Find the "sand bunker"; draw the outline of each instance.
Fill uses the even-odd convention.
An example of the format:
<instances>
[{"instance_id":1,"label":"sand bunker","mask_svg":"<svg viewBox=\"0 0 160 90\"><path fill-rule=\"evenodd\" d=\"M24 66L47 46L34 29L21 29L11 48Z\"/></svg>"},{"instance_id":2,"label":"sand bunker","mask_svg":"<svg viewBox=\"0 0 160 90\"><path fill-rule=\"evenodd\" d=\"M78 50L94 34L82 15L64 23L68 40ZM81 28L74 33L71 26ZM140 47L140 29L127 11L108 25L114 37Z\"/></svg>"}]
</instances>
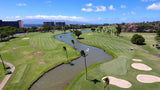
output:
<instances>
[{"instance_id":1,"label":"sand bunker","mask_svg":"<svg viewBox=\"0 0 160 90\"><path fill-rule=\"evenodd\" d=\"M140 59L132 59L132 61L141 62L143 61Z\"/></svg>"},{"instance_id":2,"label":"sand bunker","mask_svg":"<svg viewBox=\"0 0 160 90\"><path fill-rule=\"evenodd\" d=\"M31 39L29 37L27 38L22 38L22 40L26 40Z\"/></svg>"},{"instance_id":3,"label":"sand bunker","mask_svg":"<svg viewBox=\"0 0 160 90\"><path fill-rule=\"evenodd\" d=\"M151 83L160 82L160 77L155 76L151 75L139 74L140 75L136 75L138 76L136 77L139 82L146 83Z\"/></svg>"},{"instance_id":4,"label":"sand bunker","mask_svg":"<svg viewBox=\"0 0 160 90\"><path fill-rule=\"evenodd\" d=\"M104 79L108 77L109 79L109 83L116 86L123 88L130 88L132 85L130 82L125 80L116 78L111 76L107 76L102 78L103 82L105 82Z\"/></svg>"},{"instance_id":5,"label":"sand bunker","mask_svg":"<svg viewBox=\"0 0 160 90\"><path fill-rule=\"evenodd\" d=\"M134 68L139 70L150 71L153 69L148 66L142 63L133 63L131 66Z\"/></svg>"},{"instance_id":6,"label":"sand bunker","mask_svg":"<svg viewBox=\"0 0 160 90\"><path fill-rule=\"evenodd\" d=\"M89 35L93 35L90 33L86 34Z\"/></svg>"}]
</instances>

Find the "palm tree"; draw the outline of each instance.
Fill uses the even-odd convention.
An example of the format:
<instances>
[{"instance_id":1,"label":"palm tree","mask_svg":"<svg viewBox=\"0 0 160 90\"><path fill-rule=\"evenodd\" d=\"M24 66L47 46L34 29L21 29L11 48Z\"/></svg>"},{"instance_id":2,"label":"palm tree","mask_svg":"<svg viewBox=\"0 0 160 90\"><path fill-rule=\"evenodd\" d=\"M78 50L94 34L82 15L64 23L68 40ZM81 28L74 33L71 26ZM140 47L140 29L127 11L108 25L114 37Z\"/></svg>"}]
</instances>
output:
<instances>
[{"instance_id":1,"label":"palm tree","mask_svg":"<svg viewBox=\"0 0 160 90\"><path fill-rule=\"evenodd\" d=\"M64 45L63 48L65 52L66 50L66 55L67 61L68 63L68 58L67 49Z\"/></svg>"},{"instance_id":2,"label":"palm tree","mask_svg":"<svg viewBox=\"0 0 160 90\"><path fill-rule=\"evenodd\" d=\"M0 59L1 59L4 70L6 73L6 68L2 58L0 54Z\"/></svg>"},{"instance_id":3,"label":"palm tree","mask_svg":"<svg viewBox=\"0 0 160 90\"><path fill-rule=\"evenodd\" d=\"M71 40L72 43L74 48L75 48L75 44L74 40Z\"/></svg>"},{"instance_id":4,"label":"palm tree","mask_svg":"<svg viewBox=\"0 0 160 90\"><path fill-rule=\"evenodd\" d=\"M81 56L85 57L84 58L85 63L86 75L86 81L87 79L87 69L86 56L87 56L84 51L85 50L81 50L80 54L81 52Z\"/></svg>"},{"instance_id":5,"label":"palm tree","mask_svg":"<svg viewBox=\"0 0 160 90\"><path fill-rule=\"evenodd\" d=\"M105 90L105 89L108 85L108 90L109 90L109 78L108 77L104 79L105 83L104 90Z\"/></svg>"}]
</instances>

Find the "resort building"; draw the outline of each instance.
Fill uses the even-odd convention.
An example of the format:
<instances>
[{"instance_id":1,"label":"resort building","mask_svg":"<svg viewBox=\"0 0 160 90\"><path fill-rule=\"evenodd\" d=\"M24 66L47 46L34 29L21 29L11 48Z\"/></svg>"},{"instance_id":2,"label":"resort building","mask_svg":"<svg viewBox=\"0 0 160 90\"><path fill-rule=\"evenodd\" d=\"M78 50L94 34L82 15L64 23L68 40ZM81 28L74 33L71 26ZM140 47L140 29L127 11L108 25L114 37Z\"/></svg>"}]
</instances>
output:
<instances>
[{"instance_id":1,"label":"resort building","mask_svg":"<svg viewBox=\"0 0 160 90\"><path fill-rule=\"evenodd\" d=\"M56 22L56 26L65 26L65 22Z\"/></svg>"},{"instance_id":2,"label":"resort building","mask_svg":"<svg viewBox=\"0 0 160 90\"><path fill-rule=\"evenodd\" d=\"M15 27L19 28L23 28L24 27L23 22L22 20L12 21L4 21L0 20L0 27L7 26Z\"/></svg>"},{"instance_id":3,"label":"resort building","mask_svg":"<svg viewBox=\"0 0 160 90\"><path fill-rule=\"evenodd\" d=\"M43 22L43 25L51 26L55 26L54 22Z\"/></svg>"}]
</instances>

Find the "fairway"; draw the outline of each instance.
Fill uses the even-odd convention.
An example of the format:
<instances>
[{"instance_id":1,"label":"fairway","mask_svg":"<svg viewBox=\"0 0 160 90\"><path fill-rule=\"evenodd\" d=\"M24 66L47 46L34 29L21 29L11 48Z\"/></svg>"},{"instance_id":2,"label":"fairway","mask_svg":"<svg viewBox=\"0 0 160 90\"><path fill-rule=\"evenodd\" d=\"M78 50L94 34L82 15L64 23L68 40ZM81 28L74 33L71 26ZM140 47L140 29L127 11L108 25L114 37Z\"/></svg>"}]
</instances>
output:
<instances>
[{"instance_id":1,"label":"fairway","mask_svg":"<svg viewBox=\"0 0 160 90\"><path fill-rule=\"evenodd\" d=\"M69 60L72 60L78 57L76 53L78 53L70 46L53 38L55 37L53 36L60 34L64 32L56 31L53 35L51 32L43 33L34 33L18 36L14 39L11 40L7 42L1 42L0 45L0 53L1 53L4 60L14 65L15 67L16 68L11 77L3 89L4 90L27 90L33 82L37 79L43 74L50 69L62 63L65 63L66 61L66 56L64 51L62 47L65 46L67 47L69 58ZM0 80L1 82L4 75L1 65L0 66L0 75L1 75ZM28 39L23 39L26 38Z\"/></svg>"},{"instance_id":2,"label":"fairway","mask_svg":"<svg viewBox=\"0 0 160 90\"><path fill-rule=\"evenodd\" d=\"M115 57L113 60L100 64L96 64L89 67L88 75L88 79L90 80L85 80L85 71L84 71L77 76L74 80L66 89L67 90L103 90L104 84L101 79L105 76L111 76L129 81L133 85L128 89L131 90L156 90L160 89L160 83L148 83L150 84L141 83L135 79L138 74L146 74L158 76L160 77L160 59L157 57L147 53L143 50L138 48L139 46L135 45L131 44L129 40L130 40L130 37L135 33L123 33L122 32L121 37L111 36L106 33L88 32L89 33L84 33L81 37L85 38L86 39L81 39L80 42L93 46L95 46L103 49L108 53L114 56ZM150 71L143 71L132 68L131 65L131 64L135 62L131 60L134 59L139 59L144 60L141 62L148 65L153 69ZM152 44L148 42L151 40L153 41L155 40L145 37L146 41L146 46L140 46L141 47L149 51L149 49L144 48L147 47L148 47ZM120 88L113 85L111 85L109 86L110 90L121 90L124 88ZM147 34L145 35L150 35L150 37L154 37L156 35L154 34ZM96 80L98 81L96 84L91 80ZM158 54L158 51L153 49L153 52L157 52ZM129 50L133 47L133 51ZM89 35L87 34L90 33Z\"/></svg>"},{"instance_id":3,"label":"fairway","mask_svg":"<svg viewBox=\"0 0 160 90\"><path fill-rule=\"evenodd\" d=\"M146 45L144 45L138 46L152 53L160 54L160 50L159 50L151 45L156 44L156 39L155 41L156 33L136 33L137 34L142 35L145 39ZM129 41L130 39L135 33L126 33L122 33L121 36L122 36L127 40Z\"/></svg>"}]
</instances>

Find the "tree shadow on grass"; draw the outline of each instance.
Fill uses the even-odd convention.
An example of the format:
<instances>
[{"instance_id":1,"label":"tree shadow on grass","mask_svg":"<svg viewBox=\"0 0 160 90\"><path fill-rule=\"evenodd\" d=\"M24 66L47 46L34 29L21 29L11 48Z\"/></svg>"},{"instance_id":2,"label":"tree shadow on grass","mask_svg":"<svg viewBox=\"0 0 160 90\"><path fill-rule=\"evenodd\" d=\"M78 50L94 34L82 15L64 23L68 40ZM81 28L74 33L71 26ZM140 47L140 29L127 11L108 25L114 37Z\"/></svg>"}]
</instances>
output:
<instances>
[{"instance_id":1,"label":"tree shadow on grass","mask_svg":"<svg viewBox=\"0 0 160 90\"><path fill-rule=\"evenodd\" d=\"M80 38L76 38L79 39L85 39L81 37L78 37Z\"/></svg>"},{"instance_id":2,"label":"tree shadow on grass","mask_svg":"<svg viewBox=\"0 0 160 90\"><path fill-rule=\"evenodd\" d=\"M16 37L10 37L12 38L8 38L4 40L0 40L0 42L7 42L13 39L18 38Z\"/></svg>"},{"instance_id":3,"label":"tree shadow on grass","mask_svg":"<svg viewBox=\"0 0 160 90\"><path fill-rule=\"evenodd\" d=\"M102 82L100 80L96 79L91 79L93 80L88 80L90 81L94 83L94 84Z\"/></svg>"}]
</instances>

